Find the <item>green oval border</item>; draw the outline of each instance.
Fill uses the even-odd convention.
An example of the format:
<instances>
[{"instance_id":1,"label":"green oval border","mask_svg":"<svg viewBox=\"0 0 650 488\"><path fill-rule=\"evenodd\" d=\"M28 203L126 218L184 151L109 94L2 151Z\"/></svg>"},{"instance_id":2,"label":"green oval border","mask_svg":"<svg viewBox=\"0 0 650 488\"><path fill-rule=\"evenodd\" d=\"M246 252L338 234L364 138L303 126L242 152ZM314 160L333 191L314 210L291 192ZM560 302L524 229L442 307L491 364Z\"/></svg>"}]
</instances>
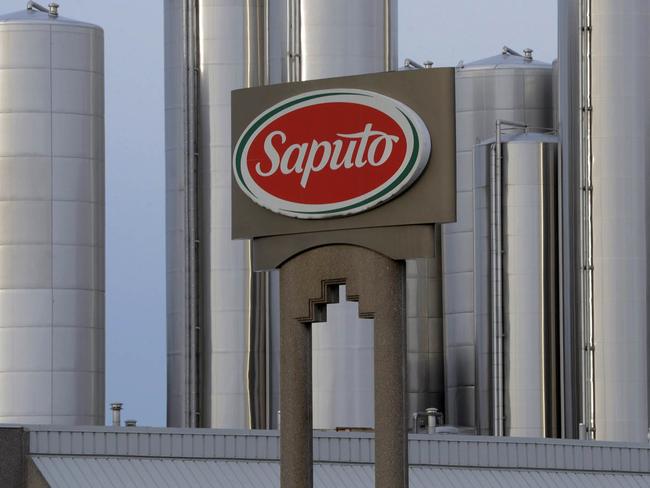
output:
<instances>
[{"instance_id":1,"label":"green oval border","mask_svg":"<svg viewBox=\"0 0 650 488\"><path fill-rule=\"evenodd\" d=\"M373 97L369 94L349 92L335 92L310 95L289 101L261 115L258 119L254 121L240 138L235 148L235 165L237 181L242 188L246 190L251 198L257 203L258 199L253 191L248 187L243 179L242 170L242 158L244 147L255 131L264 124L267 120L285 109L303 102L309 100L331 96L348 95ZM395 181L378 193L360 202L336 209L315 211L302 211L279 208L283 212L298 215L319 215L332 216L337 213L348 211L374 202L394 190L411 172L416 163L420 147L419 135L411 119L398 107L394 107L406 118L412 131L414 143L410 159L406 166Z\"/></svg>"}]
</instances>

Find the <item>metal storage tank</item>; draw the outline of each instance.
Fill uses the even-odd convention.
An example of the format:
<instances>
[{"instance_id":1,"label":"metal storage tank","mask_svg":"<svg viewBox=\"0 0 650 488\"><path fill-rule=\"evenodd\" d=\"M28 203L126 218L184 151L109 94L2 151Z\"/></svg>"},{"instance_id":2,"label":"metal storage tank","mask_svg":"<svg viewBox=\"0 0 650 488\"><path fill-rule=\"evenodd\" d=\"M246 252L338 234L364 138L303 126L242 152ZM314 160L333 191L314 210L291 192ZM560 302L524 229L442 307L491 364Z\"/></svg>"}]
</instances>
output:
<instances>
[{"instance_id":1,"label":"metal storage tank","mask_svg":"<svg viewBox=\"0 0 650 488\"><path fill-rule=\"evenodd\" d=\"M168 413L169 426L260 427L275 425L279 400L278 281L276 272L266 276L269 292L255 288L250 268L248 244L230 239L230 90L265 83L380 71L394 63L396 54L394 30L396 25L396 1L364 0L360 2L303 0L199 0L165 0L167 197ZM368 398L355 407L367 411ZM356 309L345 314L356 323ZM315 391L325 382L315 378ZM324 425L316 415L314 426ZM336 402L345 402L346 398L339 396Z\"/></svg>"},{"instance_id":2,"label":"metal storage tank","mask_svg":"<svg viewBox=\"0 0 650 488\"><path fill-rule=\"evenodd\" d=\"M55 3L46 8L29 1L27 10L0 16L0 422L58 424L104 424L104 87L103 30L97 26L60 17Z\"/></svg>"},{"instance_id":3,"label":"metal storage tank","mask_svg":"<svg viewBox=\"0 0 650 488\"><path fill-rule=\"evenodd\" d=\"M446 420L451 424L476 427L477 433L490 434L489 383L489 344L486 332L477 327L478 300L473 289L475 266L473 258L474 232L475 228L473 206L474 199L473 150L475 144L494 135L496 119L511 120L527 124L531 127L553 127L552 84L552 70L550 65L532 59L532 53L528 51L523 56L505 47L500 55L471 63L459 65L456 70L457 170L457 223L442 225L442 262Z\"/></svg>"},{"instance_id":4,"label":"metal storage tank","mask_svg":"<svg viewBox=\"0 0 650 488\"><path fill-rule=\"evenodd\" d=\"M475 227L474 255L477 310L476 327L489 333L490 343L489 373L491 382L491 422L496 435L535 437L559 437L560 408L559 381L560 284L559 237L558 137L537 133L523 133L518 135L505 135L499 142L501 148L497 149L495 140L476 146L474 191Z\"/></svg>"},{"instance_id":5,"label":"metal storage tank","mask_svg":"<svg viewBox=\"0 0 650 488\"><path fill-rule=\"evenodd\" d=\"M560 126L566 164L572 168L564 196L575 216L569 224L576 236L574 269L580 270L571 278L575 283L576 319L574 325L581 391L579 420L582 436L603 440L645 442L648 434L647 255L647 206L646 185L648 158L648 46L649 4L641 0L615 1L561 0L558 4L561 23L559 35L560 57Z\"/></svg>"},{"instance_id":6,"label":"metal storage tank","mask_svg":"<svg viewBox=\"0 0 650 488\"><path fill-rule=\"evenodd\" d=\"M254 416L249 395L255 396L257 392L249 392L248 361L253 348L251 340L267 323L255 319L249 243L231 240L230 207L230 90L263 83L268 73L265 69L266 43L267 2L260 0L233 1L229 0L165 0L165 45L167 260L168 426L244 428L250 426Z\"/></svg>"}]
</instances>

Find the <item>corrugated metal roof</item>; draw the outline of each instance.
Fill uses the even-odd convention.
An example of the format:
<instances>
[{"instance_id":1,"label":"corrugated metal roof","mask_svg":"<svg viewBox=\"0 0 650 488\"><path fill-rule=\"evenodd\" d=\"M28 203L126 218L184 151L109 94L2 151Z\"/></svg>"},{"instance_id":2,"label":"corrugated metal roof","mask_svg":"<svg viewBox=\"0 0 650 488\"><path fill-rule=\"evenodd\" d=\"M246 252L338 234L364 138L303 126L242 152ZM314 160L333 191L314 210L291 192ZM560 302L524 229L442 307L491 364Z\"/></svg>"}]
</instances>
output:
<instances>
[{"instance_id":1,"label":"corrugated metal roof","mask_svg":"<svg viewBox=\"0 0 650 488\"><path fill-rule=\"evenodd\" d=\"M279 486L279 435L277 431L251 431L187 429L30 426L24 428L29 434L29 454L47 481L54 487L156 487L241 487L262 488ZM597 488L650 486L650 446L643 444L547 439L499 438L484 436L439 435L409 435L410 487L417 488L445 486L484 487L525 487L536 488L562 486ZM315 488L349 488L372 487L374 480L374 434L314 432Z\"/></svg>"},{"instance_id":2,"label":"corrugated metal roof","mask_svg":"<svg viewBox=\"0 0 650 488\"><path fill-rule=\"evenodd\" d=\"M650 447L646 444L638 444L592 441L448 435L409 435L409 465L414 466L442 466L476 468L540 469L576 471L595 471L625 473L650 473ZM279 460L279 435L277 431L248 431L193 429L175 429L83 427L31 427L25 427L29 432L30 441L29 452L35 455L58 455L108 457L114 456L131 457L160 457L164 458L275 461ZM314 432L314 461L322 463L374 463L374 435L365 433Z\"/></svg>"},{"instance_id":3,"label":"corrugated metal roof","mask_svg":"<svg viewBox=\"0 0 650 488\"><path fill-rule=\"evenodd\" d=\"M275 488L279 487L279 464L275 462L174 459L78 457L72 456L33 456L33 460L47 482L54 488L85 488L89 486L105 488L168 488L192 486L198 488ZM638 474L617 474L602 472L586 472L516 469L481 469L415 466L410 468L410 488L451 487L515 487L548 488L560 486L569 486L577 488L608 488L647 487L650 483L650 475ZM342 464L329 463L314 465L315 488L351 488L374 487L373 466L366 464Z\"/></svg>"}]
</instances>

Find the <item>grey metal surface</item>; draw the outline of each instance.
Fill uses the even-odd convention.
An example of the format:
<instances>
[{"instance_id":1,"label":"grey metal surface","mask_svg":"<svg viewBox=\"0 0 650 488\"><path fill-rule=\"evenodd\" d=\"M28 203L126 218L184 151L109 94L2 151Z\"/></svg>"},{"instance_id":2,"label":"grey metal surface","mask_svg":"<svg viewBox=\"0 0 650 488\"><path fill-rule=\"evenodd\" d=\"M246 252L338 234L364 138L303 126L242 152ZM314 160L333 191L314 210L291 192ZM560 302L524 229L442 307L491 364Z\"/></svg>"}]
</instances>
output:
<instances>
[{"instance_id":1,"label":"grey metal surface","mask_svg":"<svg viewBox=\"0 0 650 488\"><path fill-rule=\"evenodd\" d=\"M503 54L495 57L460 66L456 70L457 177L457 223L442 225L442 285L443 289L446 423L476 427L478 433L486 434L490 432L489 388L489 332L477 326L476 317L479 297L475 296L473 285L476 271L473 256L475 226L474 219L474 201L473 148L476 143L493 136L496 119L503 119L526 123L533 127L553 127L552 90L552 71L550 65L511 54Z\"/></svg>"},{"instance_id":2,"label":"grey metal surface","mask_svg":"<svg viewBox=\"0 0 650 488\"><path fill-rule=\"evenodd\" d=\"M103 32L100 27L34 11L22 11L0 17L0 422L79 424L102 424L104 420L104 83Z\"/></svg>"},{"instance_id":3,"label":"grey metal surface","mask_svg":"<svg viewBox=\"0 0 650 488\"><path fill-rule=\"evenodd\" d=\"M279 464L275 462L206 460L202 461L159 459L117 459L46 456L37 456L32 459L51 488L84 488L88 486L101 486L107 488L131 487L135 488L182 487L229 488L235 486L245 488L276 488L280 486ZM446 487L450 486L479 487L489 486L510 487L553 488L559 486L571 486L577 488L646 487L650 476L640 475L580 473L572 472L494 469L487 470L447 467L418 467L410 467L410 488ZM316 464L314 468L314 486L325 488L337 487L346 488L374 487L374 475L371 465Z\"/></svg>"},{"instance_id":4,"label":"grey metal surface","mask_svg":"<svg viewBox=\"0 0 650 488\"><path fill-rule=\"evenodd\" d=\"M648 431L647 258L647 199L646 195L648 107L645 87L648 82L648 3L639 1L622 2L566 0L559 3L559 14L569 20L560 26L560 126L564 143L573 149L564 152L569 164L581 170L570 175L569 187L564 191L574 204L574 228L579 229L582 240L576 246L576 269L585 269L582 288L575 301L583 305L575 325L580 342L575 347L581 359L582 411L580 421L590 427L587 434L600 439L635 441L646 440Z\"/></svg>"},{"instance_id":5,"label":"grey metal surface","mask_svg":"<svg viewBox=\"0 0 650 488\"><path fill-rule=\"evenodd\" d=\"M502 143L501 181L502 195L502 279L503 335L503 369L504 434L511 436L538 437L558 435L559 407L559 330L558 194L558 139L553 136L538 134L522 134L505 137ZM478 272L475 278L475 295L477 299L477 327L491 329L489 292L495 284L489 264L488 248L493 253L489 238L492 233L489 226L491 211L490 196L493 183L490 177L491 160L494 156L494 141L475 147L475 253L474 261Z\"/></svg>"}]
</instances>

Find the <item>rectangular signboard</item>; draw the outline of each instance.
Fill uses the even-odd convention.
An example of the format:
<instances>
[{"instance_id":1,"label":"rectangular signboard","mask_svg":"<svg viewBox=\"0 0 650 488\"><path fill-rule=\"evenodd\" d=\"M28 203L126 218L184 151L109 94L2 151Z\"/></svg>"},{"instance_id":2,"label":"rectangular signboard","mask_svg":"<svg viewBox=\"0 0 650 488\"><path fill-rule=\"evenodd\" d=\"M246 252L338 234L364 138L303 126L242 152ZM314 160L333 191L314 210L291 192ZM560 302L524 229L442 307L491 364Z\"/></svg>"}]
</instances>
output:
<instances>
[{"instance_id":1,"label":"rectangular signboard","mask_svg":"<svg viewBox=\"0 0 650 488\"><path fill-rule=\"evenodd\" d=\"M452 222L456 217L454 69L440 68L372 74L292 83L232 91L232 238L257 238L292 234Z\"/></svg>"}]
</instances>

